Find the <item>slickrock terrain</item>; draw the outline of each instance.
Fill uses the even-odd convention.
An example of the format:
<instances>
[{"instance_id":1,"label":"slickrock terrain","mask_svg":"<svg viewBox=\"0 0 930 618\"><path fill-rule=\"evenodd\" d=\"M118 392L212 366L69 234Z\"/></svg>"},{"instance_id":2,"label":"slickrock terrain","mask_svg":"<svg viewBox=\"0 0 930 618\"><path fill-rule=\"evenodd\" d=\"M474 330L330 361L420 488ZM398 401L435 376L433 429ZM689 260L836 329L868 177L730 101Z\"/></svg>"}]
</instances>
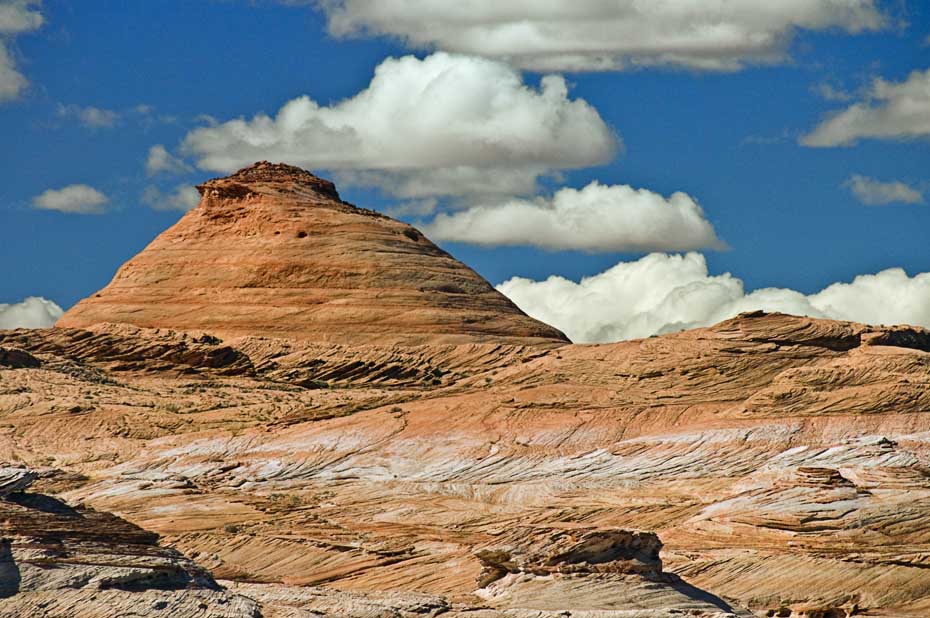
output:
<instances>
[{"instance_id":1,"label":"slickrock terrain","mask_svg":"<svg viewBox=\"0 0 930 618\"><path fill-rule=\"evenodd\" d=\"M207 572L173 550L158 546L157 536L108 513L101 513L81 505L73 508L61 501L42 494L23 492L39 475L28 469L5 467L0 469L2 478L18 477L17 491L5 492L0 499L0 615L6 618L38 617L59 618L84 618L145 616L223 618L256 618L260 616L256 601L224 591Z\"/></svg>"},{"instance_id":2,"label":"slickrock terrain","mask_svg":"<svg viewBox=\"0 0 930 618\"><path fill-rule=\"evenodd\" d=\"M201 242L211 247L210 224L224 240L254 205L267 231L317 208L302 203L289 212L284 194L264 193L266 164L241 172L234 192L227 180L207 182L204 202L120 272L112 285L67 314L60 329L0 331L0 454L3 461L57 473L35 481L43 493L78 513L104 545L104 513L162 538L133 544L186 565L180 571L214 578L225 589L174 587L171 598L229 595L266 617L357 616L512 618L670 618L674 616L926 617L930 610L930 331L906 326L875 326L752 312L707 328L608 345L570 345L502 301L475 294L447 306L446 292L422 292L411 315L397 310L395 291L383 293L384 322L359 339L363 325L340 326L329 307L274 314L286 288L237 289L246 262L200 274L187 272ZM297 282L323 266L285 267L298 262L261 262L268 277ZM33 519L4 514L6 539L33 539ZM382 231L407 227L330 202L331 216L372 219ZM357 238L354 225L330 225L321 245L359 248L338 237ZM21 467L0 471L0 485L17 496ZM185 310L183 289L212 290ZM482 310L499 314L479 323L453 321ZM418 253L408 250L460 269L437 249ZM22 586L3 603L26 603L28 590ZM232 305L248 293L250 310L236 315ZM197 243L169 242L197 227ZM388 261L373 280L386 281L397 263ZM206 220L213 206L236 216ZM294 299L319 288L296 283ZM140 600L138 616L161 616ZM266 241L258 234L240 238L242 246ZM305 195L336 195L328 184ZM341 296L352 307L364 289ZM7 497L4 509L28 509ZM368 258L344 254L340 265Z\"/></svg>"},{"instance_id":3,"label":"slickrock terrain","mask_svg":"<svg viewBox=\"0 0 930 618\"><path fill-rule=\"evenodd\" d=\"M115 322L147 327L207 331L217 336L262 335L341 343L439 342L565 340L564 334L527 316L473 271L444 252L409 225L343 202L332 184L296 167L261 162L232 175L200 184L201 203L120 269L109 286L72 308L57 325L82 328L102 322Z\"/></svg>"}]
</instances>

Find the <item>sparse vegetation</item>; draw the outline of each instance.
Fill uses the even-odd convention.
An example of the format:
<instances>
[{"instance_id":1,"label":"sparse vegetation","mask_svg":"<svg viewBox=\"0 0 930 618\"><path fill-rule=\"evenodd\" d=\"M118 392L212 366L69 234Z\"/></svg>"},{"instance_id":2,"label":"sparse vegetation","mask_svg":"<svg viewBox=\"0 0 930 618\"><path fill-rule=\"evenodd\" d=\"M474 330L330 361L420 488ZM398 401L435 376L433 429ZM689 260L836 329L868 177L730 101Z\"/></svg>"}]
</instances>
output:
<instances>
[{"instance_id":1,"label":"sparse vegetation","mask_svg":"<svg viewBox=\"0 0 930 618\"><path fill-rule=\"evenodd\" d=\"M304 502L303 498L297 494L293 494L271 493L268 499L277 505L288 508L296 508L302 506Z\"/></svg>"}]
</instances>

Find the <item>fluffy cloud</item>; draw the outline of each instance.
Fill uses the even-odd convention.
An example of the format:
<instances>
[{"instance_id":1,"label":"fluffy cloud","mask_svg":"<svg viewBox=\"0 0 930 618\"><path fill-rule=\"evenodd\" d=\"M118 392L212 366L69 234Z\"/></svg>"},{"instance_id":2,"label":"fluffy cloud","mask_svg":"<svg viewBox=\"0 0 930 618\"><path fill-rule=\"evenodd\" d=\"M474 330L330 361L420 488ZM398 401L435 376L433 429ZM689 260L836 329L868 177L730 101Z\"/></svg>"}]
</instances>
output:
<instances>
[{"instance_id":1,"label":"fluffy cloud","mask_svg":"<svg viewBox=\"0 0 930 618\"><path fill-rule=\"evenodd\" d=\"M163 172L178 173L182 173L190 171L190 167L181 160L168 152L164 145L158 144L149 149L145 165L147 173L151 176Z\"/></svg>"},{"instance_id":2,"label":"fluffy cloud","mask_svg":"<svg viewBox=\"0 0 930 618\"><path fill-rule=\"evenodd\" d=\"M18 98L28 84L28 80L18 70L7 46L7 42L15 36L36 30L43 24L43 16L34 8L40 3L35 0L0 0L0 103Z\"/></svg>"},{"instance_id":3,"label":"fluffy cloud","mask_svg":"<svg viewBox=\"0 0 930 618\"><path fill-rule=\"evenodd\" d=\"M876 79L869 90L866 100L858 102L841 111L830 116L809 133L800 140L803 145L813 147L850 146L860 139L906 139L930 136L930 70L913 72L905 81L897 83Z\"/></svg>"},{"instance_id":4,"label":"fluffy cloud","mask_svg":"<svg viewBox=\"0 0 930 618\"><path fill-rule=\"evenodd\" d=\"M60 189L49 189L32 199L34 208L77 214L100 214L104 212L104 206L110 201L107 196L94 188L84 184L73 184Z\"/></svg>"},{"instance_id":5,"label":"fluffy cloud","mask_svg":"<svg viewBox=\"0 0 930 618\"><path fill-rule=\"evenodd\" d=\"M58 105L58 115L61 117L72 117L78 120L81 125L88 128L112 128L120 121L120 114L115 111L92 106L82 107L75 105Z\"/></svg>"},{"instance_id":6,"label":"fluffy cloud","mask_svg":"<svg viewBox=\"0 0 930 618\"><path fill-rule=\"evenodd\" d=\"M860 175L852 175L844 184L861 203L868 205L883 205L897 202L911 204L924 202L922 192L899 181L884 182Z\"/></svg>"},{"instance_id":7,"label":"fluffy cloud","mask_svg":"<svg viewBox=\"0 0 930 618\"><path fill-rule=\"evenodd\" d=\"M0 303L0 329L31 328L45 328L50 327L63 315L63 310L58 305L51 301L40 297L29 297L19 303L13 304L6 304Z\"/></svg>"},{"instance_id":8,"label":"fluffy cloud","mask_svg":"<svg viewBox=\"0 0 930 618\"><path fill-rule=\"evenodd\" d=\"M413 46L501 58L523 68L550 71L616 70L632 66L667 65L703 70L735 70L750 62L781 61L796 29L822 30L841 29L852 34L882 28L886 21L873 0L734 0L724 2L607 0L476 0L465 3L455 0L320 0L328 16L330 30L334 35L381 34L399 37Z\"/></svg>"},{"instance_id":9,"label":"fluffy cloud","mask_svg":"<svg viewBox=\"0 0 930 618\"><path fill-rule=\"evenodd\" d=\"M543 282L514 277L497 287L530 315L561 329L575 342L606 342L637 338L713 324L742 312L759 309L793 314L870 323L905 323L930 327L930 272L910 277L900 268L857 277L850 283L836 283L815 294L805 295L789 289L765 288L747 294L742 281L730 274L710 275L702 254L671 255L654 253L632 262L621 262L601 273L575 282L554 275Z\"/></svg>"},{"instance_id":10,"label":"fluffy cloud","mask_svg":"<svg viewBox=\"0 0 930 618\"><path fill-rule=\"evenodd\" d=\"M593 182L582 189L564 188L555 193L552 198L533 201L514 199L497 204L477 206L450 214L439 214L423 228L428 235L437 240L457 241L488 246L524 245L556 250L574 249L588 251L682 251L701 248L724 248L696 200L684 193L677 192L667 198L653 192L624 185L608 186Z\"/></svg>"},{"instance_id":11,"label":"fluffy cloud","mask_svg":"<svg viewBox=\"0 0 930 618\"><path fill-rule=\"evenodd\" d=\"M262 114L193 130L186 137L181 150L195 157L200 168L226 173L261 159L284 161L306 167L334 171L355 182L373 184L403 198L421 198L439 195L521 194L533 191L537 177L558 170L584 167L609 161L619 146L618 138L585 100L569 98L565 79L551 74L542 78L539 89L523 83L520 73L507 65L485 59L438 53L421 60L415 57L389 58L380 63L368 87L353 97L326 107L305 96L287 102L274 117Z\"/></svg>"},{"instance_id":12,"label":"fluffy cloud","mask_svg":"<svg viewBox=\"0 0 930 618\"><path fill-rule=\"evenodd\" d=\"M198 191L192 186L182 184L177 186L171 191L166 193L162 191L157 187L153 185L147 186L142 195L142 202L149 206L154 210L163 211L170 211L174 210L186 212L197 206L200 201L200 196Z\"/></svg>"}]
</instances>

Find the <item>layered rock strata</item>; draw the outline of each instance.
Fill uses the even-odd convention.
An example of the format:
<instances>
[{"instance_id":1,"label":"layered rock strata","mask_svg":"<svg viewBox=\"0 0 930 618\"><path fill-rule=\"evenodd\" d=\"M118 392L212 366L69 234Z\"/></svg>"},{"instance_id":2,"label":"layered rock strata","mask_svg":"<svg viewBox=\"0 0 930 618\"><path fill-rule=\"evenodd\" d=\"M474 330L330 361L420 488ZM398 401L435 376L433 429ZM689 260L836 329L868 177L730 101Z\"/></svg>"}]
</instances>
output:
<instances>
[{"instance_id":1,"label":"layered rock strata","mask_svg":"<svg viewBox=\"0 0 930 618\"><path fill-rule=\"evenodd\" d=\"M417 229L378 213L342 202L333 184L296 167L261 162L227 177L208 181L198 187L202 197L200 204L121 268L108 286L76 305L58 321L60 327L83 328L108 321L144 327L206 331L221 337L252 335L337 343L532 342L539 341L566 342L562 333L527 316L472 270L429 241Z\"/></svg>"},{"instance_id":2,"label":"layered rock strata","mask_svg":"<svg viewBox=\"0 0 930 618\"><path fill-rule=\"evenodd\" d=\"M39 475L25 468L5 467L0 470L3 479L17 478L15 488L6 483L0 504L0 616L7 618L91 618L143 616L159 616L167 618L260 618L259 605L250 599L229 593L219 586L208 573L177 552L160 546L157 535L143 530L115 516L79 505L74 507L49 496L24 491Z\"/></svg>"},{"instance_id":3,"label":"layered rock strata","mask_svg":"<svg viewBox=\"0 0 930 618\"><path fill-rule=\"evenodd\" d=\"M869 326L779 315L750 314L707 328L637 341L597 346L440 345L403 347L347 346L245 337L199 343L202 336L105 326L81 336L64 329L0 334L0 345L25 349L40 366L0 369L0 449L22 462L66 468L76 475L54 489L68 500L115 512L163 537L217 576L281 604L282 616L307 615L314 603L379 603L390 595L434 595L450 606L497 612L596 611L582 599L619 599L611 611L666 611L695 601L659 593L650 609L635 600L661 584L643 574L534 572L518 565L480 588L481 550L531 551L509 531L569 529L647 530L663 538L662 571L734 608L748 606L759 614L924 616L929 604L930 538L923 523L930 515L930 362L923 328ZM174 350L198 345L227 347L248 360L245 373L215 373L210 354L175 354Z\"/></svg>"},{"instance_id":4,"label":"layered rock strata","mask_svg":"<svg viewBox=\"0 0 930 618\"><path fill-rule=\"evenodd\" d=\"M476 275L404 225L342 203L330 184L296 168L259 164L230 177L205 183L202 204L120 271L112 284L68 313L59 329L0 332L0 457L17 464L0 472L0 487L20 496L24 465L68 472L34 480L65 504L85 504L155 533L228 587L228 593L202 583L170 591L181 595L238 594L269 618L415 616L643 618L743 614L820 618L853 615L925 618L930 604L930 330L748 313L709 328L608 345L569 346L558 333L524 316ZM109 520L74 506L92 532L80 533L100 544ZM67 589L59 595L74 610L99 598ZM122 561L108 557L81 571L89 581ZM141 540L123 555L171 558ZM22 587L4 601L21 610L30 591ZM9 521L28 520L14 498ZM24 548L32 535L8 532ZM139 603L139 616L159 615Z\"/></svg>"}]
</instances>

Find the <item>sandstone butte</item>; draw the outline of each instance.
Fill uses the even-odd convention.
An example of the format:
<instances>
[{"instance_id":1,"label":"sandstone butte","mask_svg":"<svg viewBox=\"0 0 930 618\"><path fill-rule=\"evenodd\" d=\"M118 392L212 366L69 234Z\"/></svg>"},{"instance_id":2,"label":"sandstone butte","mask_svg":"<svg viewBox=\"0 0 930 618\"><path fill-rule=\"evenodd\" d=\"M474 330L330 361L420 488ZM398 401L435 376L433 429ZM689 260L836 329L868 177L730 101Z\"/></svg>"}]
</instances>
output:
<instances>
[{"instance_id":1,"label":"sandstone butte","mask_svg":"<svg viewBox=\"0 0 930 618\"><path fill-rule=\"evenodd\" d=\"M228 178L205 183L203 203L119 272L111 285L67 314L57 329L0 331L0 608L0 617L250 617L646 618L752 616L827 618L866 616L926 618L930 611L930 331L910 326L873 326L775 314L747 313L711 327L616 344L576 345L526 317L473 274L402 224L338 203L331 185L293 168L260 164ZM441 273L475 294L453 293ZM312 217L328 217L330 225L310 226ZM225 268L196 269L203 260Z\"/></svg>"},{"instance_id":2,"label":"sandstone butte","mask_svg":"<svg viewBox=\"0 0 930 618\"><path fill-rule=\"evenodd\" d=\"M411 226L342 201L333 184L297 167L261 162L227 177L211 180L199 186L202 202L120 269L108 287L73 307L57 325L80 328L107 321L143 326L206 331L218 336L262 335L327 342L350 343L513 341L567 341L561 332L527 316L475 272L449 255Z\"/></svg>"}]
</instances>

